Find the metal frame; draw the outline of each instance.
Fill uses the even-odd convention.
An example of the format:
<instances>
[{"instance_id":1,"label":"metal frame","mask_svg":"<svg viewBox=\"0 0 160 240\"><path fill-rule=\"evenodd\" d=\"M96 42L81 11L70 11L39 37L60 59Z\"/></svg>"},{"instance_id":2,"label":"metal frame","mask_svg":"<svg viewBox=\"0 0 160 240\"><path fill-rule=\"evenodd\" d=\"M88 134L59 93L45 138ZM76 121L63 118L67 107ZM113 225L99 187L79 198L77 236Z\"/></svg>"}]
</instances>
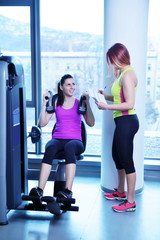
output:
<instances>
[{"instance_id":1,"label":"metal frame","mask_svg":"<svg viewBox=\"0 0 160 240\"><path fill-rule=\"evenodd\" d=\"M0 152L1 159L0 164L0 183L1 181L0 188L0 224L3 225L7 224L7 219L6 215L7 207L6 205L7 197L6 191L7 193L6 178L6 125L7 127L6 120L7 122L6 113L6 82L8 78L8 65L6 62L2 61L0 63L1 68L5 70L2 72L0 72L0 103L1 101L0 108L0 117L1 115L0 122L0 147L1 145Z\"/></svg>"},{"instance_id":2,"label":"metal frame","mask_svg":"<svg viewBox=\"0 0 160 240\"><path fill-rule=\"evenodd\" d=\"M0 6L29 6L30 8L30 14L31 22L30 20L31 28L31 74L32 82L31 80L32 94L32 101L27 101L27 107L31 107L35 108L35 124L37 124L38 118L40 112L41 102L41 59L40 38L40 0L15 0L14 2L11 0L1 0L0 2ZM40 142L36 144L36 154L39 154L41 151L41 144Z\"/></svg>"}]
</instances>

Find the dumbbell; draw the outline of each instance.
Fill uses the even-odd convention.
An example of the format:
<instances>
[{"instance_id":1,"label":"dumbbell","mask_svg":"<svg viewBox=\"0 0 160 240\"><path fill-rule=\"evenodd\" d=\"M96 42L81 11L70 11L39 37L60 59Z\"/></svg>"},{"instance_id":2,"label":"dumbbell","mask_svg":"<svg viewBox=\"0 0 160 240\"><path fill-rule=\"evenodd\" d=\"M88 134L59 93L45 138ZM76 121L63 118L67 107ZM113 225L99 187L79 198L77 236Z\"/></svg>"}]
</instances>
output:
<instances>
[{"instance_id":1,"label":"dumbbell","mask_svg":"<svg viewBox=\"0 0 160 240\"><path fill-rule=\"evenodd\" d=\"M78 109L78 113L84 115L85 114L87 109L85 99L86 101L86 96L81 96L79 103Z\"/></svg>"},{"instance_id":2,"label":"dumbbell","mask_svg":"<svg viewBox=\"0 0 160 240\"><path fill-rule=\"evenodd\" d=\"M46 111L49 113L54 113L55 111L55 102L58 96L58 94L53 95L51 91L47 91L50 93L50 97L46 96L45 99L49 101L47 102L46 107Z\"/></svg>"}]
</instances>

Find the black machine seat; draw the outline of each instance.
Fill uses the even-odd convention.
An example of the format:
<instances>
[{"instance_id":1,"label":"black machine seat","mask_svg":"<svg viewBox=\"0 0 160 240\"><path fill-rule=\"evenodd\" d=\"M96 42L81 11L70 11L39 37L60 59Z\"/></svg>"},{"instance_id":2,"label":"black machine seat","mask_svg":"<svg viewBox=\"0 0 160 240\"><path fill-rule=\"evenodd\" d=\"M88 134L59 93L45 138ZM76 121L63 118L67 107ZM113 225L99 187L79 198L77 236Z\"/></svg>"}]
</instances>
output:
<instances>
[{"instance_id":1,"label":"black machine seat","mask_svg":"<svg viewBox=\"0 0 160 240\"><path fill-rule=\"evenodd\" d=\"M86 131L85 125L83 121L81 121L81 130L82 140L84 147L84 152L86 148L86 143L87 139L86 134L87 136ZM64 151L61 151L57 153L55 159L59 160L63 160L64 163L65 157L65 155ZM77 160L82 160L83 158L83 154L79 154L81 155L77 155ZM53 134L56 124L55 124L53 128L52 133ZM62 161L58 161L61 162L62 162Z\"/></svg>"}]
</instances>

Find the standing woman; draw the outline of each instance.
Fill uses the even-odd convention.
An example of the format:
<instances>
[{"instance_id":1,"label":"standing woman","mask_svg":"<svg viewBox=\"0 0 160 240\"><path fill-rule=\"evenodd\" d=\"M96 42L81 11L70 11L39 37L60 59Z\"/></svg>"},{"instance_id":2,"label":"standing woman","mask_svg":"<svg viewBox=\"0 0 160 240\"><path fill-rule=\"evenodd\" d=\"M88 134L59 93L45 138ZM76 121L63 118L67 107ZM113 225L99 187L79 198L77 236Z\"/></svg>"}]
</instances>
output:
<instances>
[{"instance_id":1,"label":"standing woman","mask_svg":"<svg viewBox=\"0 0 160 240\"><path fill-rule=\"evenodd\" d=\"M82 142L81 131L81 121L82 115L78 113L79 100L74 97L75 92L76 88L75 82L72 76L68 74L63 76L58 84L58 98L55 104L56 126L53 133L52 138L46 145L45 151L41 166L39 179L38 183L38 187L32 188L29 195L43 197L43 191L46 185L52 166L52 162L57 152L64 150L65 154L66 166L66 183L65 190L58 193L58 197L72 198L72 188L76 170L76 156L84 152L84 147ZM45 97L50 96L49 92L43 95L43 102L41 111L39 119L39 126L42 127L46 126L51 119L53 114L48 113L46 110L46 105L48 101ZM86 112L83 117L87 125L91 127L94 126L95 122L94 116L90 107L89 96L87 92L83 93L86 98Z\"/></svg>"},{"instance_id":2,"label":"standing woman","mask_svg":"<svg viewBox=\"0 0 160 240\"><path fill-rule=\"evenodd\" d=\"M106 55L106 59L109 66L113 64L114 70L114 74L116 78L112 86L111 90L112 96L107 95L103 90L99 90L100 93L103 94L106 100L113 101L113 104L110 104L99 102L96 103L99 109L106 110L113 110L113 116L115 123L115 130L113 139L112 150L112 156L115 163L118 174L118 178L119 182L117 188L113 193L108 193L104 194L105 198L111 200L125 200L118 205L112 206L112 209L117 212L136 211L136 204L134 200L134 196L136 180L136 173L134 165L133 156L133 143L134 137L137 132L139 128L139 121L134 108L135 102L135 94L137 87L137 78L133 68L131 67L130 62L130 57L129 53L127 49L124 45L120 43L116 43L107 51ZM127 182L127 196L124 190L125 178Z\"/></svg>"}]
</instances>

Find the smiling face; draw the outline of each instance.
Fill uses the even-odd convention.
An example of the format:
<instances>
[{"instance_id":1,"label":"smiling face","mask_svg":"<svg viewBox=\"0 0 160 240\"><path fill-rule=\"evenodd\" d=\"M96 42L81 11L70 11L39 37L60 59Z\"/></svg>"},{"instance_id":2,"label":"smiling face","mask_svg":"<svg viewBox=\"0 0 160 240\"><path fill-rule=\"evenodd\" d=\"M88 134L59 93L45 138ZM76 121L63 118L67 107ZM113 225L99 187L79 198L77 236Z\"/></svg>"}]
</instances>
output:
<instances>
[{"instance_id":1,"label":"smiling face","mask_svg":"<svg viewBox=\"0 0 160 240\"><path fill-rule=\"evenodd\" d=\"M75 83L73 78L67 78L64 82L64 84L59 86L61 87L60 88L63 92L64 96L71 96L69 97L73 96L76 88Z\"/></svg>"}]
</instances>

